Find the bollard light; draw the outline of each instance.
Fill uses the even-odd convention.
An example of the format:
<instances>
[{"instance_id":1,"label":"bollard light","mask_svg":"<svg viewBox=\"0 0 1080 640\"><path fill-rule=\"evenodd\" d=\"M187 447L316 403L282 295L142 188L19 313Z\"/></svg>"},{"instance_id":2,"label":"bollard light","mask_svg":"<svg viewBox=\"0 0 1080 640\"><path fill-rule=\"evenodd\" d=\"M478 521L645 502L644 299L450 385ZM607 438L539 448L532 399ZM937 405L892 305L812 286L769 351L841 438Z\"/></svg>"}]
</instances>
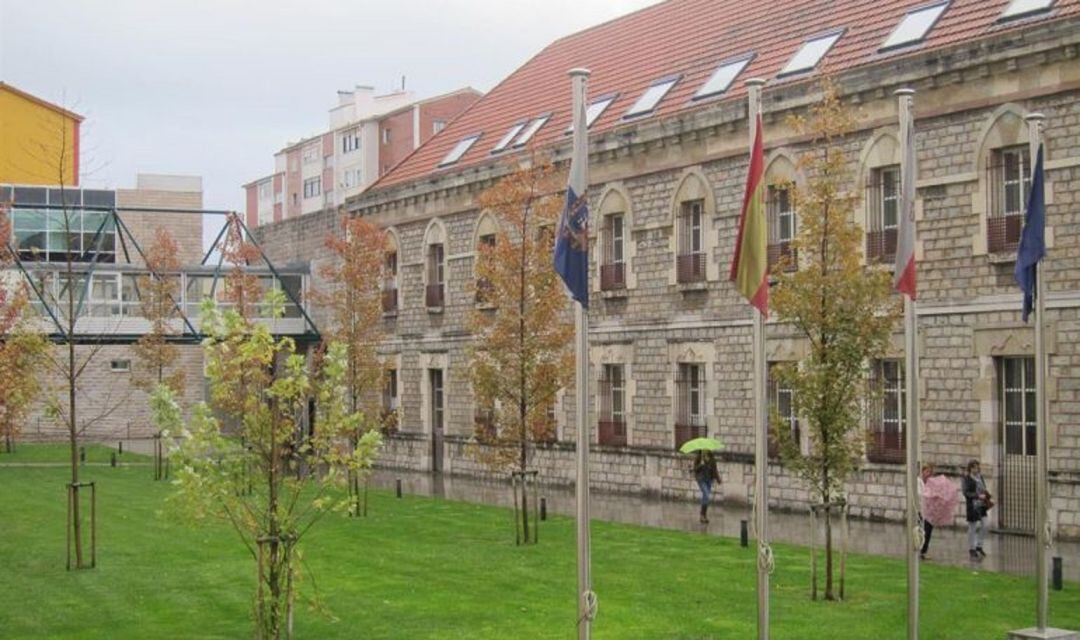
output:
<instances>
[{"instance_id":1,"label":"bollard light","mask_svg":"<svg viewBox=\"0 0 1080 640\"><path fill-rule=\"evenodd\" d=\"M398 498L402 498L402 481L400 478L396 480L396 497Z\"/></svg>"},{"instance_id":2,"label":"bollard light","mask_svg":"<svg viewBox=\"0 0 1080 640\"><path fill-rule=\"evenodd\" d=\"M541 521L546 521L547 513L546 501L546 497L540 497L540 517Z\"/></svg>"},{"instance_id":3,"label":"bollard light","mask_svg":"<svg viewBox=\"0 0 1080 640\"><path fill-rule=\"evenodd\" d=\"M744 519L740 521L740 547L748 547L748 521Z\"/></svg>"},{"instance_id":4,"label":"bollard light","mask_svg":"<svg viewBox=\"0 0 1080 640\"><path fill-rule=\"evenodd\" d=\"M110 466L112 467L116 467L117 465L117 456L116 452L111 453Z\"/></svg>"},{"instance_id":5,"label":"bollard light","mask_svg":"<svg viewBox=\"0 0 1080 640\"><path fill-rule=\"evenodd\" d=\"M1061 556L1052 557L1052 586L1055 591L1061 591L1063 588L1063 560Z\"/></svg>"}]
</instances>

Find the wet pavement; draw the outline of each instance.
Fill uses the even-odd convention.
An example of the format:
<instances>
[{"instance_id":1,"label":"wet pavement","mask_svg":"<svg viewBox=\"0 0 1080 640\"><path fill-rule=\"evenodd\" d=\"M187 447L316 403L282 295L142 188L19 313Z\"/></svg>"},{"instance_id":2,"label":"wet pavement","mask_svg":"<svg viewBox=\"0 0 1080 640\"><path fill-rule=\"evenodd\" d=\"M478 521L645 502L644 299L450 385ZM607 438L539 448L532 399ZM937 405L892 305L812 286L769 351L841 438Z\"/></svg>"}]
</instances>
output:
<instances>
[{"instance_id":1,"label":"wet pavement","mask_svg":"<svg viewBox=\"0 0 1080 640\"><path fill-rule=\"evenodd\" d=\"M590 506L593 519L738 538L742 520L752 520L747 507L713 504L709 511L710 524L699 524L697 503L629 495L593 492ZM965 528L936 528L933 533L928 561L993 571L1034 576L1035 541L1033 537L988 532L985 542L986 559L974 564L968 557ZM401 479L404 493L512 508L512 496L508 483L411 471L381 470L374 475L373 483L380 488L393 490L397 479ZM905 555L905 532L902 523L872 522L853 518L849 522L849 551L855 553L900 557ZM809 514L771 511L770 529L772 541L809 546L811 533ZM544 486L539 488L539 495L545 498L548 512L572 517L576 511L573 487ZM1080 582L1080 541L1061 541L1050 554L1063 557L1064 579Z\"/></svg>"}]
</instances>

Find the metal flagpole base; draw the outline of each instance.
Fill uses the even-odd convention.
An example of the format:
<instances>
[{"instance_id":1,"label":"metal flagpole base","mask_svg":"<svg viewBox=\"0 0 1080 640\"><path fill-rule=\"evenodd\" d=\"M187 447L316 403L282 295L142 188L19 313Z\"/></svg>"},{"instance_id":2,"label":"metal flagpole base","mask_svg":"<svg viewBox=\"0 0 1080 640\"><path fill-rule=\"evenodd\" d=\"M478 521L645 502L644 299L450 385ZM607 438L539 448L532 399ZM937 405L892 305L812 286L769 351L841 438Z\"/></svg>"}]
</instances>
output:
<instances>
[{"instance_id":1,"label":"metal flagpole base","mask_svg":"<svg viewBox=\"0 0 1080 640\"><path fill-rule=\"evenodd\" d=\"M1006 640L1080 640L1080 634L1074 631L1049 628L1042 630L1035 628L1028 628L1009 632Z\"/></svg>"}]
</instances>

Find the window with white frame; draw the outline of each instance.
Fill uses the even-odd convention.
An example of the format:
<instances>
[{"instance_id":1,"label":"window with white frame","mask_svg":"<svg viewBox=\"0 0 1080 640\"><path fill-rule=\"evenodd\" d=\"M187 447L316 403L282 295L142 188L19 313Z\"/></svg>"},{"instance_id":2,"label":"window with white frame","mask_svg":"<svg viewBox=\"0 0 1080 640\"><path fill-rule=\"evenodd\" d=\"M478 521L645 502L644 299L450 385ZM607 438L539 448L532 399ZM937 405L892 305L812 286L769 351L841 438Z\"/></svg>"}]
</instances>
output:
<instances>
[{"instance_id":1,"label":"window with white frame","mask_svg":"<svg viewBox=\"0 0 1080 640\"><path fill-rule=\"evenodd\" d=\"M342 153L345 154L351 153L360 149L361 143L360 128L353 128L344 132L341 139L342 149Z\"/></svg>"},{"instance_id":2,"label":"window with white frame","mask_svg":"<svg viewBox=\"0 0 1080 640\"><path fill-rule=\"evenodd\" d=\"M602 290L616 290L626 288L625 257L625 215L620 212L605 215L603 221L601 242L602 240L601 285Z\"/></svg>"},{"instance_id":3,"label":"window with white frame","mask_svg":"<svg viewBox=\"0 0 1080 640\"><path fill-rule=\"evenodd\" d=\"M1034 357L1000 357L998 364L999 390L1002 432L1002 440L1006 454L1032 456L1036 455L1036 431L1037 427L1036 406L1036 386Z\"/></svg>"},{"instance_id":4,"label":"window with white frame","mask_svg":"<svg viewBox=\"0 0 1080 640\"><path fill-rule=\"evenodd\" d=\"M382 137L382 144L387 145L391 142L391 132L389 128L383 128L381 133Z\"/></svg>"},{"instance_id":5,"label":"window with white frame","mask_svg":"<svg viewBox=\"0 0 1080 640\"><path fill-rule=\"evenodd\" d=\"M430 309L443 307L445 303L445 266L444 245L440 242L428 245L427 266L426 306Z\"/></svg>"},{"instance_id":6,"label":"window with white frame","mask_svg":"<svg viewBox=\"0 0 1080 640\"><path fill-rule=\"evenodd\" d=\"M305 164L313 163L319 159L319 144L312 144L314 145L309 145L303 148L302 155L302 162Z\"/></svg>"},{"instance_id":7,"label":"window with white frame","mask_svg":"<svg viewBox=\"0 0 1080 640\"><path fill-rule=\"evenodd\" d=\"M272 180L266 180L258 184L258 196L259 200L270 200L272 197Z\"/></svg>"},{"instance_id":8,"label":"window with white frame","mask_svg":"<svg viewBox=\"0 0 1080 640\"><path fill-rule=\"evenodd\" d=\"M807 40L793 56L778 75L784 76L813 70L842 36L844 32L840 31Z\"/></svg>"},{"instance_id":9,"label":"window with white frame","mask_svg":"<svg viewBox=\"0 0 1080 640\"><path fill-rule=\"evenodd\" d=\"M707 436L707 431L705 413L705 397L706 391L704 365L699 363L679 363L677 367L675 389L676 394L675 417L675 436L677 448L690 439Z\"/></svg>"},{"instance_id":10,"label":"window with white frame","mask_svg":"<svg viewBox=\"0 0 1080 640\"><path fill-rule=\"evenodd\" d=\"M131 361L128 359L115 359L110 361L110 370L113 372L126 373L131 371Z\"/></svg>"},{"instance_id":11,"label":"window with white frame","mask_svg":"<svg viewBox=\"0 0 1080 640\"><path fill-rule=\"evenodd\" d=\"M620 364L603 364L599 383L599 400L600 410L598 430L598 440L601 445L623 446L627 445L626 418L626 383L624 366Z\"/></svg>"},{"instance_id":12,"label":"window with white frame","mask_svg":"<svg viewBox=\"0 0 1080 640\"><path fill-rule=\"evenodd\" d=\"M701 199L681 202L679 217L677 224L678 233L677 280L680 283L704 282L706 275L704 244L705 222L704 203Z\"/></svg>"},{"instance_id":13,"label":"window with white frame","mask_svg":"<svg viewBox=\"0 0 1080 640\"><path fill-rule=\"evenodd\" d=\"M321 175L303 180L303 195L304 199L314 198L321 195L322 181Z\"/></svg>"},{"instance_id":14,"label":"window with white frame","mask_svg":"<svg viewBox=\"0 0 1080 640\"><path fill-rule=\"evenodd\" d=\"M446 121L441 119L434 119L433 122L433 134L436 134L443 130L446 126Z\"/></svg>"},{"instance_id":15,"label":"window with white frame","mask_svg":"<svg viewBox=\"0 0 1080 640\"><path fill-rule=\"evenodd\" d=\"M1010 252L1017 250L1023 225L1023 218L1031 184L1031 162L1028 144L997 149L992 152L989 167L990 203L988 219L988 249L991 253Z\"/></svg>"},{"instance_id":16,"label":"window with white frame","mask_svg":"<svg viewBox=\"0 0 1080 640\"><path fill-rule=\"evenodd\" d=\"M398 390L398 371L394 368L389 368L384 373L382 400L382 420L384 432L391 432L397 429L397 413L399 405Z\"/></svg>"},{"instance_id":17,"label":"window with white frame","mask_svg":"<svg viewBox=\"0 0 1080 640\"><path fill-rule=\"evenodd\" d=\"M798 267L795 251L791 244L797 233L797 220L793 202L792 185L788 183L770 184L767 189L767 205L769 242L768 247L768 265L771 270L784 258L788 270L794 270Z\"/></svg>"},{"instance_id":18,"label":"window with white frame","mask_svg":"<svg viewBox=\"0 0 1080 640\"><path fill-rule=\"evenodd\" d=\"M871 169L867 195L868 217L867 246L867 262L891 263L895 258L900 210L900 168L898 164Z\"/></svg>"},{"instance_id":19,"label":"window with white frame","mask_svg":"<svg viewBox=\"0 0 1080 640\"><path fill-rule=\"evenodd\" d=\"M770 412L778 421L773 428L777 430L783 429L789 434L796 445L800 442L800 430L799 421L795 410L794 391L790 384L779 378L777 368L783 363L771 362L768 366L768 396L770 407ZM773 458L779 458L781 449L779 440L770 432L770 436L768 440L768 455Z\"/></svg>"},{"instance_id":20,"label":"window with white frame","mask_svg":"<svg viewBox=\"0 0 1080 640\"><path fill-rule=\"evenodd\" d=\"M904 372L902 362L896 359L883 359L872 362L871 379L873 404L869 413L869 433L866 457L872 462L889 463L902 463L905 458L906 409L906 393Z\"/></svg>"}]
</instances>

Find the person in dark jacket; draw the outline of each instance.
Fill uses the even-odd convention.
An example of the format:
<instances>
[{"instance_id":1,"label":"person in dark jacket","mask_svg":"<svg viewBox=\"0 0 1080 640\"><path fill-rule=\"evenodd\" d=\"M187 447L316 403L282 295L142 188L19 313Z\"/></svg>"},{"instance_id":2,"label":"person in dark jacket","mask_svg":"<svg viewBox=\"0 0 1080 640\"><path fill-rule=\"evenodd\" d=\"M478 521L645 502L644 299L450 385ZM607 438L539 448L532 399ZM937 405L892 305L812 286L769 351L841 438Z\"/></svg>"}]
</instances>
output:
<instances>
[{"instance_id":1,"label":"person in dark jacket","mask_svg":"<svg viewBox=\"0 0 1080 640\"><path fill-rule=\"evenodd\" d=\"M693 473L701 491L700 512L700 522L706 525L709 521L707 515L708 508L711 498L713 482L720 480L716 458L712 451L696 451L693 467Z\"/></svg>"},{"instance_id":2,"label":"person in dark jacket","mask_svg":"<svg viewBox=\"0 0 1080 640\"><path fill-rule=\"evenodd\" d=\"M967 472L963 479L962 489L966 502L966 519L968 523L968 537L969 555L971 559L977 561L986 556L983 546L983 540L986 529L986 516L991 505L990 496L980 470L980 463L976 460L971 460L967 466Z\"/></svg>"}]
</instances>

